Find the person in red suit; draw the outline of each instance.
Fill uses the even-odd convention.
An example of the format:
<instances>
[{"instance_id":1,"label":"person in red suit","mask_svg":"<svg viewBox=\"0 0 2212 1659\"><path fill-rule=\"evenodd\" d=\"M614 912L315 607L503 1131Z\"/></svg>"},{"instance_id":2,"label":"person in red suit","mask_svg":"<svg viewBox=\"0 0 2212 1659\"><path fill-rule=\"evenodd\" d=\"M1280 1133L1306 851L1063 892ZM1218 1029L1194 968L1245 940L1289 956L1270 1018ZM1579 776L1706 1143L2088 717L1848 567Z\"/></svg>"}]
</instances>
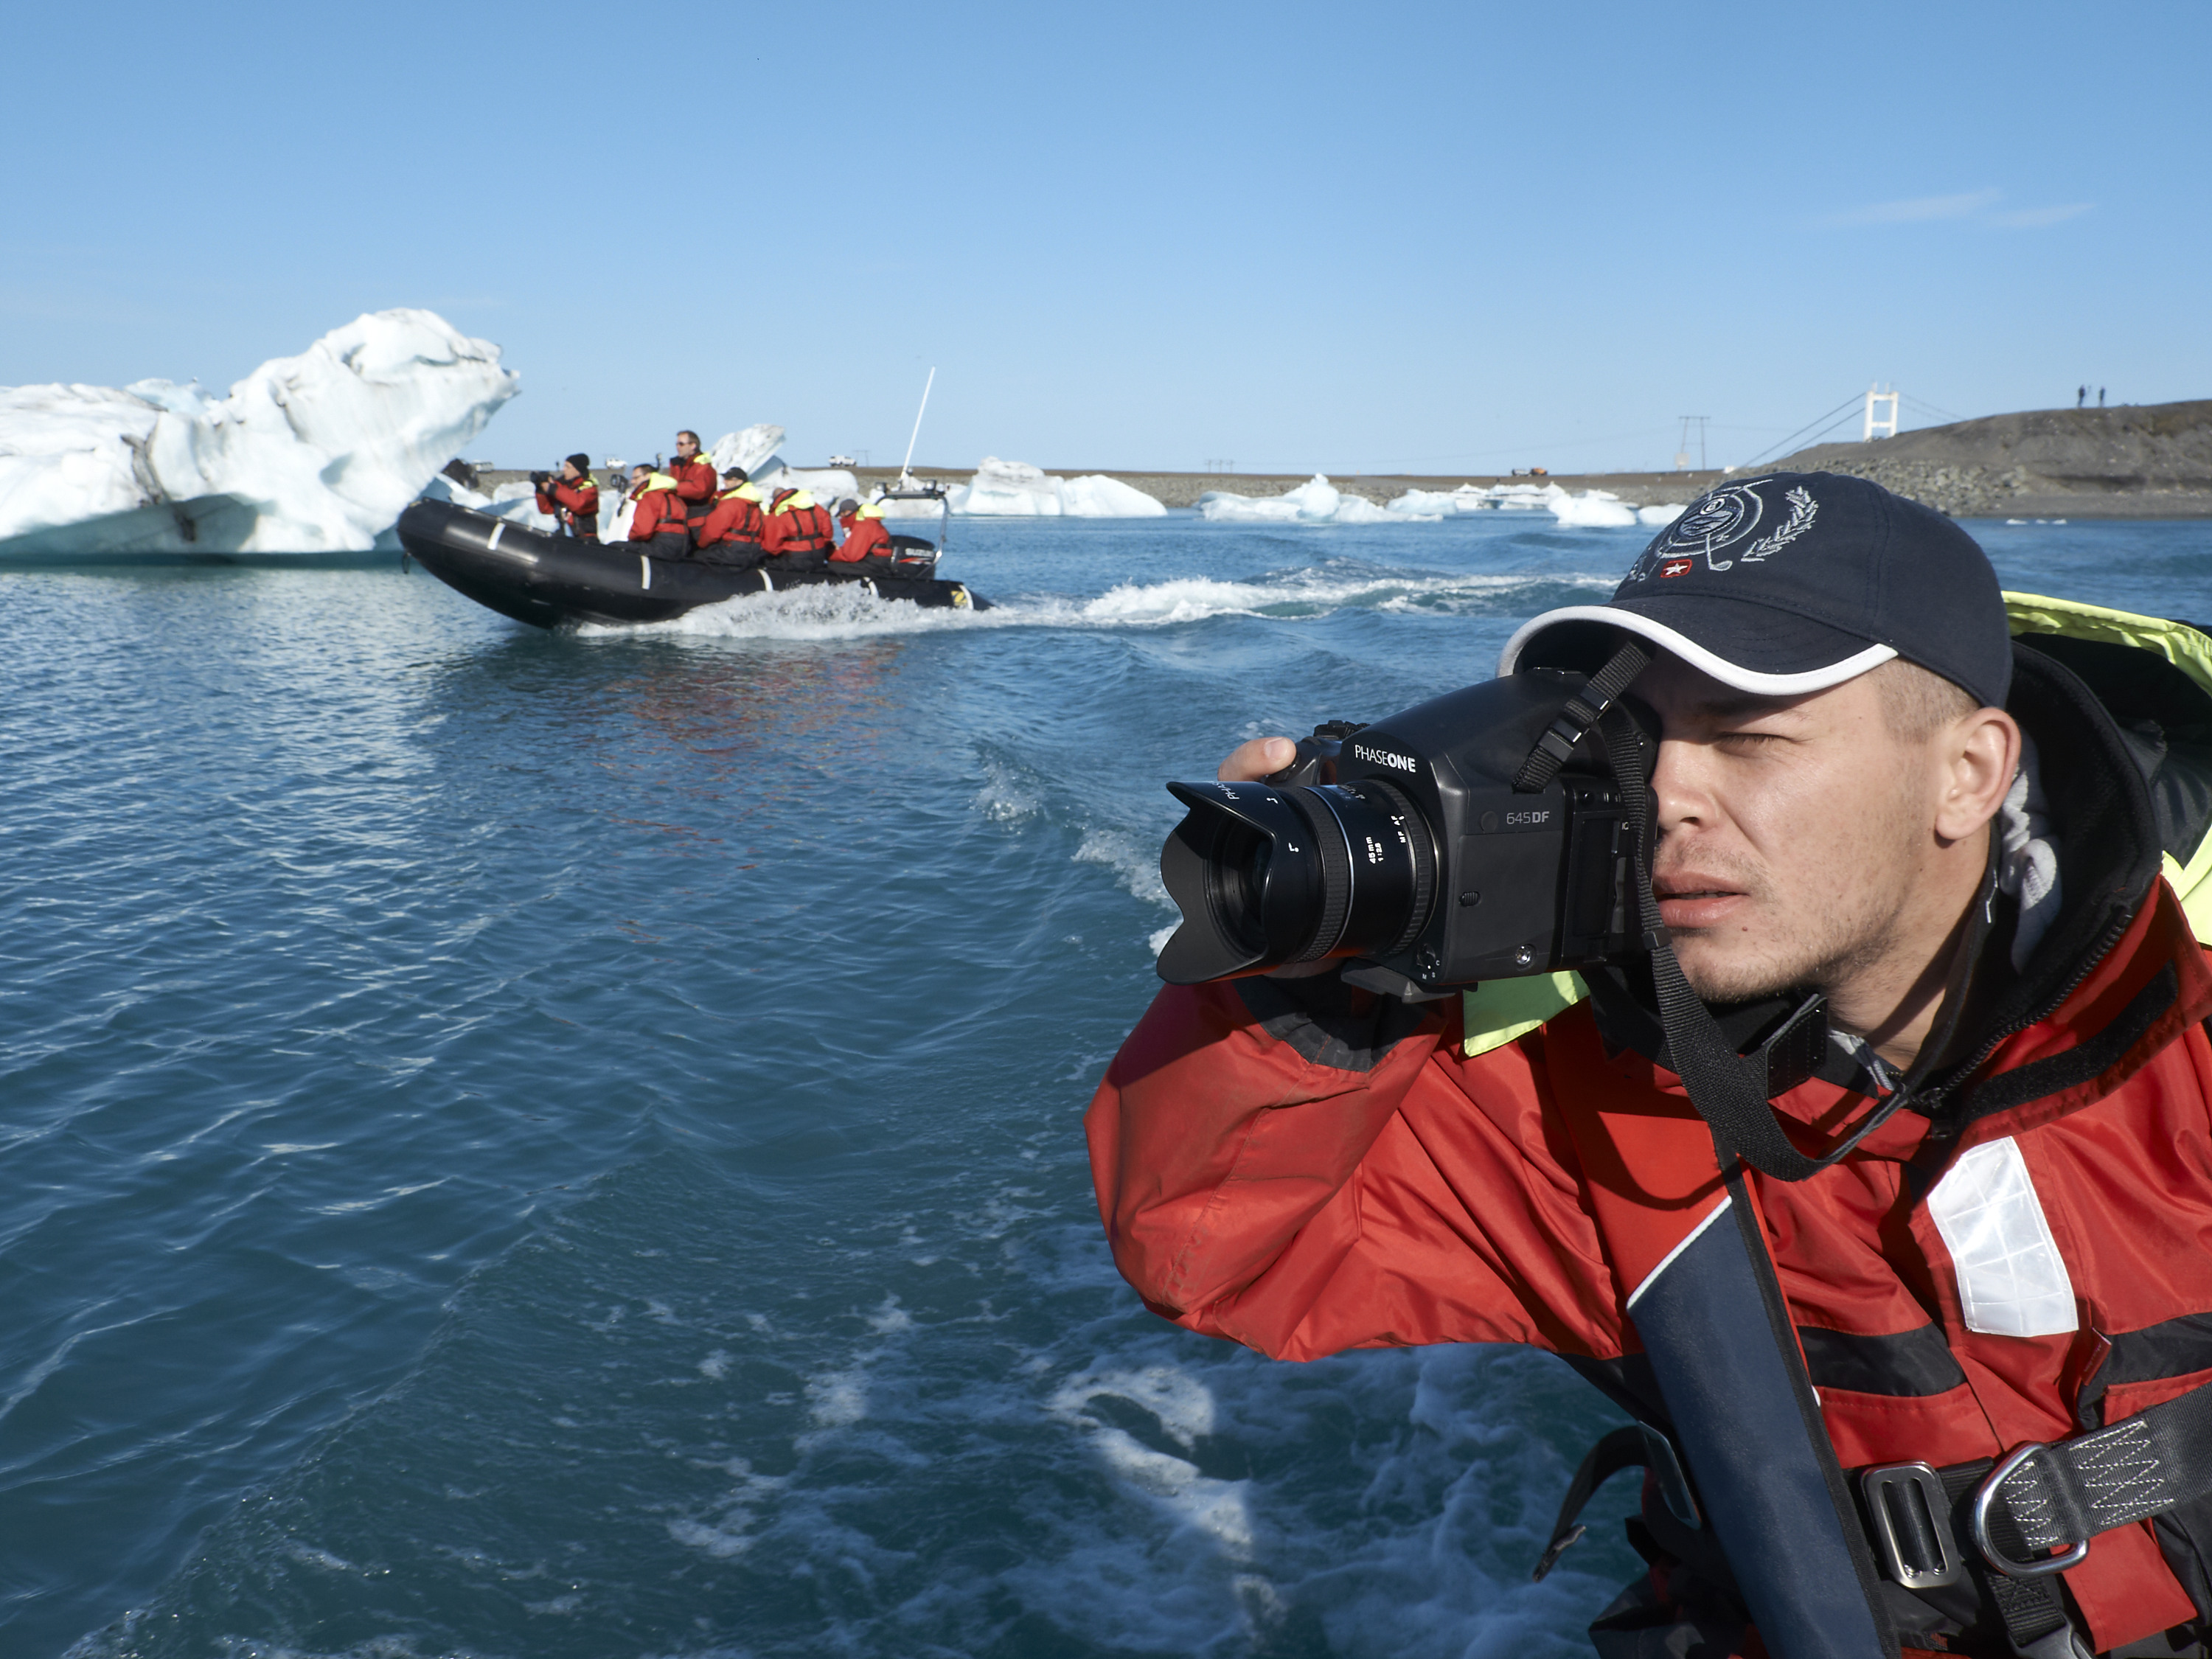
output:
<instances>
[{"instance_id":1,"label":"person in red suit","mask_svg":"<svg viewBox=\"0 0 2212 1659\"><path fill-rule=\"evenodd\" d=\"M710 456L702 453L697 433L686 429L677 433L675 455L666 466L666 475L672 478L687 520L702 520L712 511L718 489L716 473Z\"/></svg>"},{"instance_id":2,"label":"person in red suit","mask_svg":"<svg viewBox=\"0 0 2212 1659\"><path fill-rule=\"evenodd\" d=\"M673 478L641 463L634 467L629 499L634 507L627 538L641 551L658 558L678 560L689 558L693 549L682 501Z\"/></svg>"},{"instance_id":3,"label":"person in red suit","mask_svg":"<svg viewBox=\"0 0 2212 1659\"><path fill-rule=\"evenodd\" d=\"M750 483L744 469L732 467L722 474L724 486L708 516L696 523L694 532L700 556L706 562L744 568L758 564L766 556L762 540L765 524L761 492Z\"/></svg>"},{"instance_id":4,"label":"person in red suit","mask_svg":"<svg viewBox=\"0 0 2212 1659\"><path fill-rule=\"evenodd\" d=\"M538 512L555 518L567 534L582 539L598 541L599 487L588 471L588 456L580 452L564 459L559 475L533 474Z\"/></svg>"},{"instance_id":5,"label":"person in red suit","mask_svg":"<svg viewBox=\"0 0 2212 1659\"><path fill-rule=\"evenodd\" d=\"M835 562L860 562L872 557L887 562L891 556L890 535L884 521L881 507L873 504L863 505L849 497L838 504L837 514L846 536L841 545L828 556Z\"/></svg>"},{"instance_id":6,"label":"person in red suit","mask_svg":"<svg viewBox=\"0 0 2212 1659\"><path fill-rule=\"evenodd\" d=\"M820 569L836 541L830 513L803 489L786 489L776 491L767 515L762 544L774 562L771 568L787 571Z\"/></svg>"}]
</instances>

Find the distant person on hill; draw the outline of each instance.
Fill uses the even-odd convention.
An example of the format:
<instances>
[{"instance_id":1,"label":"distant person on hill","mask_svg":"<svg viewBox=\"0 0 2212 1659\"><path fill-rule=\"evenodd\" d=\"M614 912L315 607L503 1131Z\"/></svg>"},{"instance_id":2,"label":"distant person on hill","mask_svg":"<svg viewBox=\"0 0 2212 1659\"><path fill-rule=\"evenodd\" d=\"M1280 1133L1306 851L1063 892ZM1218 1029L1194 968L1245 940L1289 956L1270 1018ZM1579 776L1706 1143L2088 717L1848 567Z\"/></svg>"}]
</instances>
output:
<instances>
[{"instance_id":1,"label":"distant person on hill","mask_svg":"<svg viewBox=\"0 0 2212 1659\"><path fill-rule=\"evenodd\" d=\"M691 556L691 542L675 478L641 463L633 468L631 486L628 497L633 509L628 539L641 551L659 559L682 560Z\"/></svg>"},{"instance_id":2,"label":"distant person on hill","mask_svg":"<svg viewBox=\"0 0 2212 1659\"><path fill-rule=\"evenodd\" d=\"M2102 409L2106 406L2106 388L2100 386L2099 390L2098 401L2098 408Z\"/></svg>"},{"instance_id":3,"label":"distant person on hill","mask_svg":"<svg viewBox=\"0 0 2212 1659\"><path fill-rule=\"evenodd\" d=\"M702 562L739 568L756 566L766 556L762 540L765 524L761 491L750 483L746 471L733 466L721 474L724 486L708 514L696 525L694 532Z\"/></svg>"},{"instance_id":4,"label":"distant person on hill","mask_svg":"<svg viewBox=\"0 0 2212 1659\"><path fill-rule=\"evenodd\" d=\"M563 460L558 476L544 471L530 475L536 489L538 511L556 519L563 532L580 539L598 541L599 487L589 473L588 455L579 452Z\"/></svg>"},{"instance_id":5,"label":"distant person on hill","mask_svg":"<svg viewBox=\"0 0 2212 1659\"><path fill-rule=\"evenodd\" d=\"M837 562L858 562L874 557L888 562L891 555L890 538L879 505L863 505L848 497L840 501L836 511L846 534L841 545L828 556Z\"/></svg>"},{"instance_id":6,"label":"distant person on hill","mask_svg":"<svg viewBox=\"0 0 2212 1659\"><path fill-rule=\"evenodd\" d=\"M675 455L665 470L673 480L687 520L702 520L711 511L717 494L717 478L711 458L702 453L697 433L686 429L677 433Z\"/></svg>"},{"instance_id":7,"label":"distant person on hill","mask_svg":"<svg viewBox=\"0 0 2212 1659\"><path fill-rule=\"evenodd\" d=\"M763 543L776 569L793 571L821 569L835 541L830 515L804 489L787 489L776 490L766 519Z\"/></svg>"},{"instance_id":8,"label":"distant person on hill","mask_svg":"<svg viewBox=\"0 0 2212 1659\"><path fill-rule=\"evenodd\" d=\"M2085 384L2077 389L2077 410L2085 406L2087 389Z\"/></svg>"}]
</instances>

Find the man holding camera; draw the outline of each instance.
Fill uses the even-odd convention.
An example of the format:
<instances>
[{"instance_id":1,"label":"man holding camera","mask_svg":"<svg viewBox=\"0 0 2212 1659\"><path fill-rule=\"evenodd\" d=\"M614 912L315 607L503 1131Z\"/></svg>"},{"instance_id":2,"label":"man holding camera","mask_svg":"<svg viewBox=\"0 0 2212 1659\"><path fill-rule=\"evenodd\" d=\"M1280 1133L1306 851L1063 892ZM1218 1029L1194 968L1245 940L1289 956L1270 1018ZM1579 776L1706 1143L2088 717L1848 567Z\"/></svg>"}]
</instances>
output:
<instances>
[{"instance_id":1,"label":"man holding camera","mask_svg":"<svg viewBox=\"0 0 2212 1659\"><path fill-rule=\"evenodd\" d=\"M1460 919L1516 898L1486 880L1533 840L1567 779L1626 824L1607 953L1439 986L1329 949L1343 910L1324 911L1305 945L1239 945L1267 970L1164 988L1109 1068L1086 1119L1095 1176L1115 1262L1158 1314L1283 1358L1403 1344L1510 1340L1557 1352L1635 1419L1586 1461L1537 1576L1579 1535L1573 1511L1616 1468L1649 1471L1631 1540L1652 1568L1591 1627L1601 1655L2081 1655L2196 1652L2212 1608L2212 975L2169 874L2197 866L2212 804L2212 642L2188 627L2053 601L2007 601L1979 548L1943 517L1852 477L1786 474L1723 485L1659 534L1607 604L1547 612L1514 635L1499 672L1559 689L1513 787L1529 805L1438 840L1426 904ZM1276 738L1245 744L1221 768L1233 810L1257 811L1301 747ZM1207 875L1213 926L1273 877L1251 860ZM1398 777L1429 762L1377 741L1365 753Z\"/></svg>"},{"instance_id":2,"label":"man holding camera","mask_svg":"<svg viewBox=\"0 0 2212 1659\"><path fill-rule=\"evenodd\" d=\"M543 471L529 474L536 490L538 511L555 518L564 533L580 539L598 541L599 488L589 474L589 457L580 452L565 459L557 475Z\"/></svg>"}]
</instances>

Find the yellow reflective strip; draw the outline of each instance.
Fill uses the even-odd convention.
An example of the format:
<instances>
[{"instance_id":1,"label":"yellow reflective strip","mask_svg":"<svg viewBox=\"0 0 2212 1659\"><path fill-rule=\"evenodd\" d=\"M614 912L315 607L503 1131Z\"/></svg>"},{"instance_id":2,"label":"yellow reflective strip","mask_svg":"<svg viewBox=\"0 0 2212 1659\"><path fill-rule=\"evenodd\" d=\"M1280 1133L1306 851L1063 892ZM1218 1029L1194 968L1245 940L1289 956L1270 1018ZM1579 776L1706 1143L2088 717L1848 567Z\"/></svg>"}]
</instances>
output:
<instances>
[{"instance_id":1,"label":"yellow reflective strip","mask_svg":"<svg viewBox=\"0 0 2212 1659\"><path fill-rule=\"evenodd\" d=\"M2212 694L2212 640L2186 623L2135 614L2078 601L2008 592L2004 596L2012 633L2045 633L2129 646L2160 654L2209 694ZM2185 867L2167 854L2163 860L2163 874L2179 896L2199 942L2212 944L2212 835L2207 836Z\"/></svg>"},{"instance_id":2,"label":"yellow reflective strip","mask_svg":"<svg viewBox=\"0 0 2212 1659\"><path fill-rule=\"evenodd\" d=\"M1469 1059L1496 1049L1541 1026L1561 1012L1588 998L1588 990L1577 973L1569 972L1486 981L1462 995L1463 1054Z\"/></svg>"}]
</instances>

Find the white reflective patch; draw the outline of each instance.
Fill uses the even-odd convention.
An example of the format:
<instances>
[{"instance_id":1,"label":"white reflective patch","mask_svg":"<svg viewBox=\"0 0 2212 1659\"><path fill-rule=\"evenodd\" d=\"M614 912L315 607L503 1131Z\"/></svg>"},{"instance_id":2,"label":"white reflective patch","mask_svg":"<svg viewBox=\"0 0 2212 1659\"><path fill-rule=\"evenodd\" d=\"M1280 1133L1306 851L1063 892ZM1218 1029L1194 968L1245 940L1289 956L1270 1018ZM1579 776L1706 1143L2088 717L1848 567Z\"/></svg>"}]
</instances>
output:
<instances>
[{"instance_id":1,"label":"white reflective patch","mask_svg":"<svg viewBox=\"0 0 2212 1659\"><path fill-rule=\"evenodd\" d=\"M2020 1148L2009 1136L1974 1148L1961 1156L1929 1195L1929 1212L1953 1258L1966 1325L1977 1333L2016 1336L2066 1334L2077 1328L2077 1310L2069 1279Z\"/></svg>"}]
</instances>

